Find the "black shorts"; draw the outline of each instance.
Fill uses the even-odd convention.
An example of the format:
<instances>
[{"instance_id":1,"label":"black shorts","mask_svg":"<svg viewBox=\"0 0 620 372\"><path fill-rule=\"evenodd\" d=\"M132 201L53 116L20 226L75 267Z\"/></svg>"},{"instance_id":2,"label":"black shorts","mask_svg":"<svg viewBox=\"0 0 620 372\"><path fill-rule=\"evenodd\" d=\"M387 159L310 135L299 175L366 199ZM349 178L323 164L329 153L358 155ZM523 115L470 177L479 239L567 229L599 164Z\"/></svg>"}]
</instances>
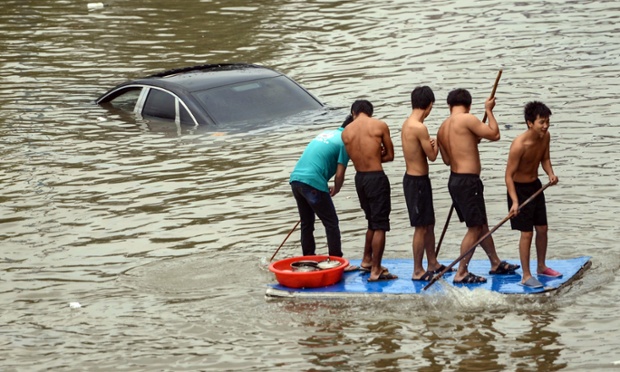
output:
<instances>
[{"instance_id":1,"label":"black shorts","mask_svg":"<svg viewBox=\"0 0 620 372\"><path fill-rule=\"evenodd\" d=\"M435 224L435 219L433 203L431 182L428 175L422 176L413 176L406 173L403 178L403 189L411 226L426 226Z\"/></svg>"},{"instance_id":2,"label":"black shorts","mask_svg":"<svg viewBox=\"0 0 620 372\"><path fill-rule=\"evenodd\" d=\"M389 180L383 171L375 171L373 172L357 172L355 176L355 184L361 207L364 210L366 218L368 221L368 229L375 230L390 231L389 215L391 211L390 185Z\"/></svg>"},{"instance_id":3,"label":"black shorts","mask_svg":"<svg viewBox=\"0 0 620 372\"><path fill-rule=\"evenodd\" d=\"M451 172L448 185L449 192L452 198L453 204L461 222L465 222L467 227L481 226L487 224L487 220L485 203L483 193L484 188L479 175L473 174L459 174Z\"/></svg>"},{"instance_id":4,"label":"black shorts","mask_svg":"<svg viewBox=\"0 0 620 372\"><path fill-rule=\"evenodd\" d=\"M510 219L512 229L522 231L533 231L533 226L543 226L547 225L546 205L544 193L540 193L539 195L521 209L518 215ZM536 192L542 188L542 183L538 178L537 180L529 183L520 183L514 182L519 204L521 204ZM508 211L512 206L512 200L507 193L508 207Z\"/></svg>"}]
</instances>

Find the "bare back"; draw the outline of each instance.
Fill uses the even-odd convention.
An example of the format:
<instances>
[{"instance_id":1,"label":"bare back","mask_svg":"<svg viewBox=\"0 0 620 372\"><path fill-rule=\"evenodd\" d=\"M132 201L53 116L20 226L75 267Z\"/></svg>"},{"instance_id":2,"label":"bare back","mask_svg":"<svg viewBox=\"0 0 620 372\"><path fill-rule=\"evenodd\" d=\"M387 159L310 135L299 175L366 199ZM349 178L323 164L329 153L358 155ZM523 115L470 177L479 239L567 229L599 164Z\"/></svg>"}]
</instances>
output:
<instances>
[{"instance_id":1,"label":"bare back","mask_svg":"<svg viewBox=\"0 0 620 372\"><path fill-rule=\"evenodd\" d=\"M428 175L429 171L428 160L435 161L438 150L434 140L430 138L427 127L421 122L410 116L404 123L401 132L401 138L403 153L406 163L406 173L413 176L421 176Z\"/></svg>"},{"instance_id":2,"label":"bare back","mask_svg":"<svg viewBox=\"0 0 620 372\"><path fill-rule=\"evenodd\" d=\"M495 119L491 112L489 112L489 123L488 127L473 115L468 113L468 110L463 110L462 106L457 106L451 115L442 124L438 133L438 140L442 156L446 164L450 166L452 172L462 174L481 174L481 166L478 145L481 138L483 138L493 141L499 140L500 136L498 127Z\"/></svg>"},{"instance_id":3,"label":"bare back","mask_svg":"<svg viewBox=\"0 0 620 372\"><path fill-rule=\"evenodd\" d=\"M382 163L388 161L392 161L394 157L394 151L393 144L391 140L388 127L385 122L360 114L355 120L346 127L342 134L342 139L345 145L347 153L354 164L355 169L360 172L379 171L383 170Z\"/></svg>"}]
</instances>

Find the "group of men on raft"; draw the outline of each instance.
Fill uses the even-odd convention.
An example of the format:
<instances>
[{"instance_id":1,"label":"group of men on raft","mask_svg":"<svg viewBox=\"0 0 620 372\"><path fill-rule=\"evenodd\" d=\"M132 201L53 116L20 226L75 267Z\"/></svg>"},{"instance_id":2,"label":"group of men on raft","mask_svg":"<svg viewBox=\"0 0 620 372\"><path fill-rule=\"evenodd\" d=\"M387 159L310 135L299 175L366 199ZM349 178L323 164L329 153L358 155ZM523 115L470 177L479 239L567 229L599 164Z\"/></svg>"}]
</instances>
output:
<instances>
[{"instance_id":1,"label":"group of men on raft","mask_svg":"<svg viewBox=\"0 0 620 372\"><path fill-rule=\"evenodd\" d=\"M466 222L467 231L461 243L461 255L466 254L479 239L488 235L480 244L490 260L492 275L514 274L517 269L522 268L522 285L533 288L543 287L541 283L530 271L530 246L536 230L537 275L558 277L562 274L546 266L547 224L545 198L542 192L521 209L519 205L542 188L542 184L538 176L538 170L541 165L552 185L558 182L550 160L550 136L549 131L551 111L543 102L533 101L525 105L524 116L527 129L512 141L505 173L508 207L512 230L520 230L519 252L521 265L514 265L500 259L489 231L481 178L481 165L478 146L481 139L496 141L500 139L500 131L493 110L496 102L494 97L487 99L485 105L486 124L470 113L472 98L467 89L455 89L448 93L447 101L451 114L442 123L435 139L430 136L424 121L432 111L435 99L432 89L427 86L418 86L411 93L412 112L403 124L401 133L402 149L406 164L403 187L411 225L415 228L413 238L413 281L431 281L434 275L447 269L437 261L435 250L435 217L428 161L435 161L439 153L451 172L448 187L453 204L461 222ZM323 131L308 144L291 174L289 181L297 204L301 222L301 242L303 255L315 255L314 222L317 215L325 227L329 255L343 257L338 217L332 199L342 187L348 162L352 160L355 170L355 185L360 204L368 223L361 266L350 266L346 270L361 270L369 273L368 282L398 279L381 265L387 233L390 229L389 215L391 210L390 182L383 170L382 163L394 160L394 149L388 125L383 121L373 117L373 106L368 100L357 100L352 104L350 114L339 129ZM486 278L469 272L467 267L473 253L462 257L453 279L454 284L486 283ZM427 257L427 268L422 267L425 252ZM328 185L333 176L333 186Z\"/></svg>"}]
</instances>

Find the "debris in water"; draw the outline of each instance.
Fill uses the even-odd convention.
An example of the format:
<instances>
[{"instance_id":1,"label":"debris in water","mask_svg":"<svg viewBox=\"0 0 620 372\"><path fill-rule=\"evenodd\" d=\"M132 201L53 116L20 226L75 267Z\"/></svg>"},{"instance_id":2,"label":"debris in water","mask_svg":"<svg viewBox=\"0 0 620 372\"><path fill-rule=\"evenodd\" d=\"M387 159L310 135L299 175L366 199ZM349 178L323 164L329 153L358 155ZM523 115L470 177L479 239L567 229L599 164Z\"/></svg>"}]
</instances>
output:
<instances>
[{"instance_id":1,"label":"debris in water","mask_svg":"<svg viewBox=\"0 0 620 372\"><path fill-rule=\"evenodd\" d=\"M88 3L87 6L88 9L91 10L101 9L104 8L104 4L100 2L96 3Z\"/></svg>"}]
</instances>

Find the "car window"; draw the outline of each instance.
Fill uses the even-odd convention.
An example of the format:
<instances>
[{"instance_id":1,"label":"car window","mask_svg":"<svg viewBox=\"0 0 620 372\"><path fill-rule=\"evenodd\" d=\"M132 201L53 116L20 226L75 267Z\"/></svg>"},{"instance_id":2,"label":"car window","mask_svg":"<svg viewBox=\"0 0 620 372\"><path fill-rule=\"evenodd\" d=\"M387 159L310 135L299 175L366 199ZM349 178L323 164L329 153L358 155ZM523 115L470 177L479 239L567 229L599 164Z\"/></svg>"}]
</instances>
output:
<instances>
[{"instance_id":1,"label":"car window","mask_svg":"<svg viewBox=\"0 0 620 372\"><path fill-rule=\"evenodd\" d=\"M183 124L195 124L194 120L182 104L179 105L180 123Z\"/></svg>"},{"instance_id":2,"label":"car window","mask_svg":"<svg viewBox=\"0 0 620 372\"><path fill-rule=\"evenodd\" d=\"M200 102L204 105L207 111L217 124L226 124L238 122L255 121L260 122L291 115L304 111L320 109L322 105L303 89L289 79L283 76L215 88L199 92L195 94Z\"/></svg>"},{"instance_id":3,"label":"car window","mask_svg":"<svg viewBox=\"0 0 620 372\"><path fill-rule=\"evenodd\" d=\"M107 103L111 105L115 108L121 109L127 111L133 111L140 95L142 88L140 87L132 87L124 90L118 95Z\"/></svg>"},{"instance_id":4,"label":"car window","mask_svg":"<svg viewBox=\"0 0 620 372\"><path fill-rule=\"evenodd\" d=\"M175 105L175 97L169 93L156 89L151 88L146 99L142 112L142 116L147 117L154 117L174 121L176 116Z\"/></svg>"}]
</instances>

